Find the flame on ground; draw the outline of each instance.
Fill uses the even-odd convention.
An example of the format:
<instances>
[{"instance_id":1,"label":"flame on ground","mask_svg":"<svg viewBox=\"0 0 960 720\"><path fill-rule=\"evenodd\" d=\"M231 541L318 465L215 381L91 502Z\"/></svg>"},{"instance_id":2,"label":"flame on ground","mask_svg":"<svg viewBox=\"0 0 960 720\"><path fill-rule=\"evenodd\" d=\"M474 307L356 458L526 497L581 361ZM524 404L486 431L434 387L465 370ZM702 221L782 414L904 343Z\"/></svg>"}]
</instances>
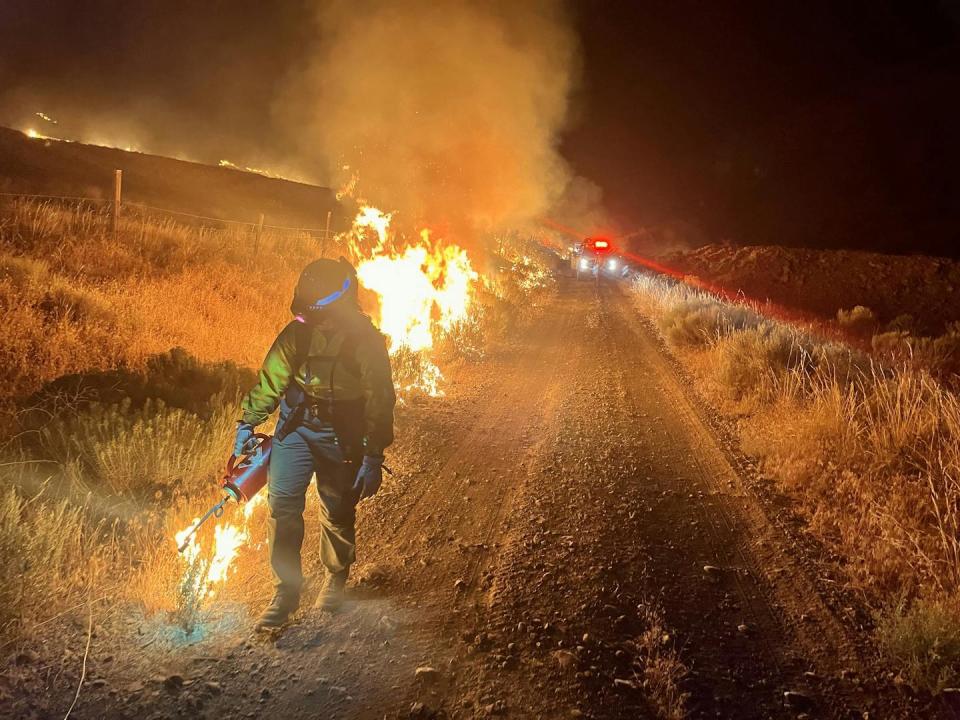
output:
<instances>
[{"instance_id":1,"label":"flame on ground","mask_svg":"<svg viewBox=\"0 0 960 720\"><path fill-rule=\"evenodd\" d=\"M242 545L248 541L250 536L249 523L254 510L264 502L264 495L257 495L244 505L241 519L234 522L222 522L214 527L213 553L211 557L206 557L197 534L193 534L181 555L185 568L179 595L188 599L197 608L204 601L214 596L225 583L229 576L231 565ZM178 547L183 544L184 539L199 518L195 518L187 527L175 534L175 539Z\"/></svg>"},{"instance_id":2,"label":"flame on ground","mask_svg":"<svg viewBox=\"0 0 960 720\"><path fill-rule=\"evenodd\" d=\"M282 174L268 168L249 166L241 166L227 159L221 159L218 163L219 167L227 168L256 174L275 179L287 180L295 182L308 183L305 179Z\"/></svg>"},{"instance_id":3,"label":"flame on ground","mask_svg":"<svg viewBox=\"0 0 960 720\"><path fill-rule=\"evenodd\" d=\"M393 213L384 213L375 207L363 206L353 221L351 240L351 249L357 257L374 258L381 255L388 240L388 233ZM369 235L368 230L373 232L376 236L377 240L375 245L364 248L363 244Z\"/></svg>"},{"instance_id":4,"label":"flame on ground","mask_svg":"<svg viewBox=\"0 0 960 720\"><path fill-rule=\"evenodd\" d=\"M57 138L43 134L34 128L29 128L23 132L27 137L31 139L48 140L60 140Z\"/></svg>"}]
</instances>

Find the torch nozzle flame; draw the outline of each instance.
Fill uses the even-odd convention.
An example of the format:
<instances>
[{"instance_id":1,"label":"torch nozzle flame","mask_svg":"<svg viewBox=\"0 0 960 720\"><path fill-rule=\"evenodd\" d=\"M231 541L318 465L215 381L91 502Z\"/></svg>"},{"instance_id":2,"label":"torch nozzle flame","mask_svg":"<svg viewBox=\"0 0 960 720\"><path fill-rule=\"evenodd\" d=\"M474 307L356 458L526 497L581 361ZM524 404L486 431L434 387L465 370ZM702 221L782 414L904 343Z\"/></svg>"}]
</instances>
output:
<instances>
[{"instance_id":1,"label":"torch nozzle flame","mask_svg":"<svg viewBox=\"0 0 960 720\"><path fill-rule=\"evenodd\" d=\"M180 543L178 547L178 552L183 553L189 545L189 540L206 521L212 516L218 518L222 516L224 506L229 500L231 496L227 495L217 504L209 509L185 534L178 537Z\"/></svg>"}]
</instances>

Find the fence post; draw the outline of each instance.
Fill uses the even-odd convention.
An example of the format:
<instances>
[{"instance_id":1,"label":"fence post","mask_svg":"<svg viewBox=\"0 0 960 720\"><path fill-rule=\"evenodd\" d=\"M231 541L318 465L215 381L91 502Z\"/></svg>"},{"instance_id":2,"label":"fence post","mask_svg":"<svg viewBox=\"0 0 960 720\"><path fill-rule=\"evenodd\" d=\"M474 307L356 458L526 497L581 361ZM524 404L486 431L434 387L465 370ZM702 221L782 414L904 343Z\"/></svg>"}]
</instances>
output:
<instances>
[{"instance_id":1,"label":"fence post","mask_svg":"<svg viewBox=\"0 0 960 720\"><path fill-rule=\"evenodd\" d=\"M254 250L254 255L259 254L259 250L261 238L264 222L264 214L260 212L256 230Z\"/></svg>"},{"instance_id":2,"label":"fence post","mask_svg":"<svg viewBox=\"0 0 960 720\"><path fill-rule=\"evenodd\" d=\"M326 222L323 236L321 244L320 257L324 257L325 253L326 245L329 234L330 228L330 224L332 211L328 211L326 217Z\"/></svg>"},{"instance_id":3,"label":"fence post","mask_svg":"<svg viewBox=\"0 0 960 720\"><path fill-rule=\"evenodd\" d=\"M122 169L115 169L114 181L113 226L114 239L117 243L119 234L119 216L122 194Z\"/></svg>"}]
</instances>

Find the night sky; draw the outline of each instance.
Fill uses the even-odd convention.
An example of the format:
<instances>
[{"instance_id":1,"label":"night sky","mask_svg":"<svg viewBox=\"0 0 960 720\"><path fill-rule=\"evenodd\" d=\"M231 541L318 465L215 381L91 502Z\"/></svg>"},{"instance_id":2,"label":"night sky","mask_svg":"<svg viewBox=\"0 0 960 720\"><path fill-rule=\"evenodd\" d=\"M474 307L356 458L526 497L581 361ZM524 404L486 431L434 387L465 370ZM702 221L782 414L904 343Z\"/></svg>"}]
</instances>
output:
<instances>
[{"instance_id":1,"label":"night sky","mask_svg":"<svg viewBox=\"0 0 960 720\"><path fill-rule=\"evenodd\" d=\"M581 173L599 180L613 216L630 219L627 224L692 223L713 240L960 254L960 142L960 50L957 30L960 11L955 4L911 2L693 2L681 1L614 10L606 3L580 5L579 21L587 66L579 125L564 140L564 153Z\"/></svg>"},{"instance_id":2,"label":"night sky","mask_svg":"<svg viewBox=\"0 0 960 720\"><path fill-rule=\"evenodd\" d=\"M560 149L576 171L601 186L610 215L623 228L676 225L693 238L958 255L960 232L960 92L960 9L948 2L679 2L575 2L571 8L582 45L582 76ZM6 0L0 11L0 122L20 127L33 112L41 109L80 135L97 126L133 136L145 150L213 162L226 157L249 164L289 162L289 138L275 128L274 84L298 66L311 29L309 3L214 0L203 3Z\"/></svg>"}]
</instances>

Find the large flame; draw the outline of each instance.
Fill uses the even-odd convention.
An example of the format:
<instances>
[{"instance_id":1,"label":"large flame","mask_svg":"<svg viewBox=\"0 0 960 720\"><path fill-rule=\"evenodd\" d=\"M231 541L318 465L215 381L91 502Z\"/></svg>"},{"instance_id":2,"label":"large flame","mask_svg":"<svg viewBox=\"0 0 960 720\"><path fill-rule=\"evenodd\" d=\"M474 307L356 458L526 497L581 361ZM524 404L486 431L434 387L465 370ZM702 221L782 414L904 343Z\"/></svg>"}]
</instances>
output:
<instances>
[{"instance_id":1,"label":"large flame","mask_svg":"<svg viewBox=\"0 0 960 720\"><path fill-rule=\"evenodd\" d=\"M435 241L427 229L421 230L418 242L399 247L390 227L392 215L364 205L354 220L350 241L351 250L358 259L357 274L361 285L375 293L379 301L379 327L390 340L390 353L394 355L405 349L419 354L433 347L440 334L451 331L457 323L467 318L472 304L474 284L478 277L465 250L457 245ZM425 373L419 388L431 394L440 394L437 382L442 377L438 368L427 358L423 358Z\"/></svg>"}]
</instances>

